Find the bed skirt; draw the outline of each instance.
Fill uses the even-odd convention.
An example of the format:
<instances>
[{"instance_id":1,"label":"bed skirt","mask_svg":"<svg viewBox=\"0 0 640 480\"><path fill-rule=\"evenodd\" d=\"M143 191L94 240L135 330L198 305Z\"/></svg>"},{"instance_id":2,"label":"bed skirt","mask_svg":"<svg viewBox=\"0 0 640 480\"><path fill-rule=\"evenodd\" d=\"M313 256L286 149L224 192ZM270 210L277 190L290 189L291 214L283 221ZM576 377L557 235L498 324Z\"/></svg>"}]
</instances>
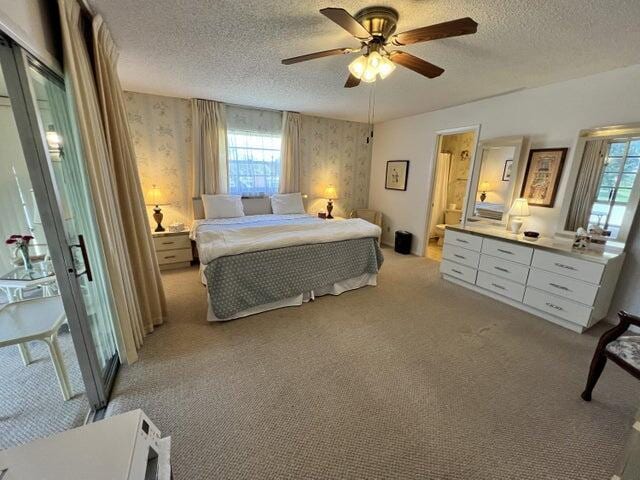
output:
<instances>
[{"instance_id":1,"label":"bed skirt","mask_svg":"<svg viewBox=\"0 0 640 480\"><path fill-rule=\"evenodd\" d=\"M349 290L353 290L367 286L377 286L377 274L365 273L359 276L341 281L292 297L275 302L257 306L240 312L226 319L220 319L216 317L211 304L211 298L207 294L208 303L207 320L211 322L225 321L245 317L267 311L287 307L298 306L315 299L313 298L328 295L339 295ZM207 279L202 275L203 284Z\"/></svg>"}]
</instances>

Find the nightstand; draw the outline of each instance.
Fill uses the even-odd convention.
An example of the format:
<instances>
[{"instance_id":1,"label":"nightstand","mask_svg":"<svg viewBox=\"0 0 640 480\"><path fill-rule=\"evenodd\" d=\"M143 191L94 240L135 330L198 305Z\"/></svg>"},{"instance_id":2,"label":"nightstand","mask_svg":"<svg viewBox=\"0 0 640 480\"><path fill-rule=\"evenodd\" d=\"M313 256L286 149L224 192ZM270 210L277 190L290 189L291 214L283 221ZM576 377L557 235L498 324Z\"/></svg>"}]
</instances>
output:
<instances>
[{"instance_id":1,"label":"nightstand","mask_svg":"<svg viewBox=\"0 0 640 480\"><path fill-rule=\"evenodd\" d=\"M189 230L185 230L178 232L153 232L153 238L154 246L159 265L161 270L165 270L177 268L189 267L193 258L192 253L191 242L189 238Z\"/></svg>"}]
</instances>

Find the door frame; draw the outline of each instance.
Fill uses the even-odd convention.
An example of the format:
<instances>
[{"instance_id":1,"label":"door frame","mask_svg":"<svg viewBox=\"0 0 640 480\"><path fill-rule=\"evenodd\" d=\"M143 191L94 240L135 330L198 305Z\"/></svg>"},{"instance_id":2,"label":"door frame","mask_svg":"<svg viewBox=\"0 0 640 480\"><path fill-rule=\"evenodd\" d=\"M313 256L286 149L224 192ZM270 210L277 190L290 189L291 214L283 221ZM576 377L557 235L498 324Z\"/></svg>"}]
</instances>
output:
<instances>
[{"instance_id":1,"label":"door frame","mask_svg":"<svg viewBox=\"0 0 640 480\"><path fill-rule=\"evenodd\" d=\"M99 362L90 328L86 307L77 277L81 272L76 271L72 252L65 234L64 223L60 209L59 196L50 165L49 153L46 148L45 128L41 125L27 69L30 64L37 68L51 79L64 85L62 78L8 37L0 33L0 60L23 152L40 214L69 327L85 388L86 394L92 409L97 410L106 406L119 365L117 352L103 373Z\"/></svg>"},{"instance_id":2,"label":"door frame","mask_svg":"<svg viewBox=\"0 0 640 480\"><path fill-rule=\"evenodd\" d=\"M473 144L473 150L470 154L470 174L473 170L475 162L475 158L480 137L481 124L439 130L435 132L435 143L432 155L431 166L429 170L429 176L426 215L426 222L424 230L424 246L422 256L427 256L427 252L429 241L429 229L435 183L435 176L442 137L452 135L473 132L475 133L475 140ZM462 209L461 224L466 224L466 211L468 200L471 179L471 175L468 175Z\"/></svg>"}]
</instances>

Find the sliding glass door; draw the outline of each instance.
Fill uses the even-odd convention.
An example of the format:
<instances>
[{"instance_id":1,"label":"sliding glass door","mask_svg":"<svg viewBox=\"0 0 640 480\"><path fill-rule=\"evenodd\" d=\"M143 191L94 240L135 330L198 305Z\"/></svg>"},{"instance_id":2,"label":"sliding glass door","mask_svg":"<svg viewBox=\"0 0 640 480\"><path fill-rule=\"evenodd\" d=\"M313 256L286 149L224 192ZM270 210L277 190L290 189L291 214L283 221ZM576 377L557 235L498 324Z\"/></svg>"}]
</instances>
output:
<instances>
[{"instance_id":1,"label":"sliding glass door","mask_svg":"<svg viewBox=\"0 0 640 480\"><path fill-rule=\"evenodd\" d=\"M78 359L90 404L95 410L106 405L118 363L114 328L116 315L105 265L103 251L92 207L91 188L84 166L81 147L62 78L30 56L18 46L3 38L0 55L7 86L34 190L34 194L40 213Z\"/></svg>"}]
</instances>

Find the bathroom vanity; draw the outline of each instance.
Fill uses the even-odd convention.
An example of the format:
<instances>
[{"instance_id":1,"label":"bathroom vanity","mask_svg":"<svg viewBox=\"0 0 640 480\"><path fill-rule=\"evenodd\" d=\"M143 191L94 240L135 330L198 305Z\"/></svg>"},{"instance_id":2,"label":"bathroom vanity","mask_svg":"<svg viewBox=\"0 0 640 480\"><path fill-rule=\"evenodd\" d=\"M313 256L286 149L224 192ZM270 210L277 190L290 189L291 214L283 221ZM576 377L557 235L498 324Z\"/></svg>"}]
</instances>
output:
<instances>
[{"instance_id":1,"label":"bathroom vanity","mask_svg":"<svg viewBox=\"0 0 640 480\"><path fill-rule=\"evenodd\" d=\"M600 253L589 251L579 252L572 250L572 241L542 237L534 241L499 228L468 226L446 226L443 255L440 271L443 278L508 304L574 331L581 333L605 317L608 311L624 259L624 253Z\"/></svg>"}]
</instances>

